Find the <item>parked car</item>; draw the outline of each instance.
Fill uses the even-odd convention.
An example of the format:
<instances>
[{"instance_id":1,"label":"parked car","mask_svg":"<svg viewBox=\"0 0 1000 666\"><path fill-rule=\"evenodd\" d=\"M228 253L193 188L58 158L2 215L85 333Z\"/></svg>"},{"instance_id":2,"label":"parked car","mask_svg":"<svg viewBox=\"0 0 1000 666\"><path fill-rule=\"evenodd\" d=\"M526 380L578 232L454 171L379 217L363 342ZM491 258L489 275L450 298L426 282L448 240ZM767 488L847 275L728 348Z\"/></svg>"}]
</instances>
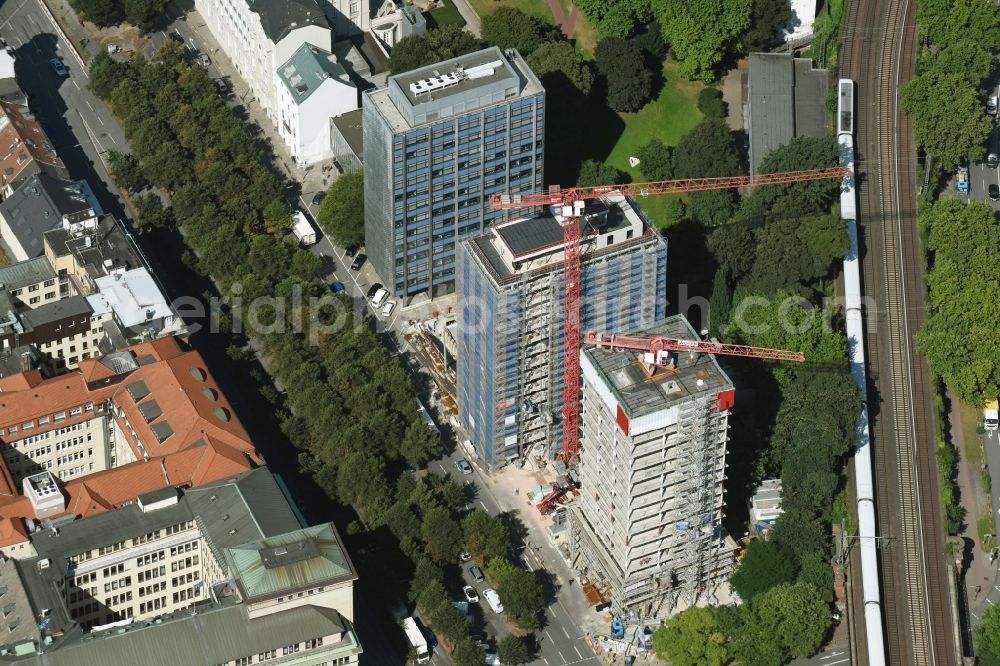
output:
<instances>
[{"instance_id":1,"label":"parked car","mask_svg":"<svg viewBox=\"0 0 1000 666\"><path fill-rule=\"evenodd\" d=\"M989 153L987 160L987 165L991 168L996 168L1000 162L1000 157L995 153Z\"/></svg>"},{"instance_id":2,"label":"parked car","mask_svg":"<svg viewBox=\"0 0 1000 666\"><path fill-rule=\"evenodd\" d=\"M184 38L180 36L177 32L172 31L168 34L168 38L172 41L179 44L183 45L185 42Z\"/></svg>"},{"instance_id":3,"label":"parked car","mask_svg":"<svg viewBox=\"0 0 1000 666\"><path fill-rule=\"evenodd\" d=\"M470 585L463 586L463 593L468 603L479 603L479 598L478 593L474 587Z\"/></svg>"},{"instance_id":4,"label":"parked car","mask_svg":"<svg viewBox=\"0 0 1000 666\"><path fill-rule=\"evenodd\" d=\"M960 193L968 193L970 188L968 174L968 170L965 166L960 166L957 171L956 178L956 190Z\"/></svg>"},{"instance_id":5,"label":"parked car","mask_svg":"<svg viewBox=\"0 0 1000 666\"><path fill-rule=\"evenodd\" d=\"M320 205L325 196L325 192L316 192L312 198L312 205Z\"/></svg>"},{"instance_id":6,"label":"parked car","mask_svg":"<svg viewBox=\"0 0 1000 666\"><path fill-rule=\"evenodd\" d=\"M354 258L350 266L351 270L355 271L359 271L365 263L367 259L366 255L362 254L357 254Z\"/></svg>"},{"instance_id":7,"label":"parked car","mask_svg":"<svg viewBox=\"0 0 1000 666\"><path fill-rule=\"evenodd\" d=\"M345 248L345 257L353 257L358 253L359 247L357 246L350 246Z\"/></svg>"},{"instance_id":8,"label":"parked car","mask_svg":"<svg viewBox=\"0 0 1000 666\"><path fill-rule=\"evenodd\" d=\"M197 61L199 65L203 68L207 69L211 64L210 58L207 54L203 53L199 53L197 57Z\"/></svg>"},{"instance_id":9,"label":"parked car","mask_svg":"<svg viewBox=\"0 0 1000 666\"><path fill-rule=\"evenodd\" d=\"M68 71L63 62L58 58L54 58L49 61L50 65L57 76L64 77L68 77Z\"/></svg>"},{"instance_id":10,"label":"parked car","mask_svg":"<svg viewBox=\"0 0 1000 666\"><path fill-rule=\"evenodd\" d=\"M471 558L471 554L466 551L463 551L460 555L460 561L462 562L466 562L470 560Z\"/></svg>"},{"instance_id":11,"label":"parked car","mask_svg":"<svg viewBox=\"0 0 1000 666\"><path fill-rule=\"evenodd\" d=\"M332 283L332 289L334 293L342 293L346 291L345 287L341 282L337 281Z\"/></svg>"},{"instance_id":12,"label":"parked car","mask_svg":"<svg viewBox=\"0 0 1000 666\"><path fill-rule=\"evenodd\" d=\"M389 300L382 306L381 313L383 317L388 318L392 313L396 305L396 301Z\"/></svg>"},{"instance_id":13,"label":"parked car","mask_svg":"<svg viewBox=\"0 0 1000 666\"><path fill-rule=\"evenodd\" d=\"M988 187L988 194L991 201L996 201L1000 200L1000 186L995 183L991 183Z\"/></svg>"},{"instance_id":14,"label":"parked car","mask_svg":"<svg viewBox=\"0 0 1000 666\"><path fill-rule=\"evenodd\" d=\"M230 89L228 82L224 79L214 79L214 83L220 95L224 97L228 94Z\"/></svg>"},{"instance_id":15,"label":"parked car","mask_svg":"<svg viewBox=\"0 0 1000 666\"><path fill-rule=\"evenodd\" d=\"M474 581L480 583L485 581L485 578L481 569L477 566L473 565L468 570Z\"/></svg>"},{"instance_id":16,"label":"parked car","mask_svg":"<svg viewBox=\"0 0 1000 666\"><path fill-rule=\"evenodd\" d=\"M496 613L502 613L504 609L497 592L493 588L488 588L483 592L483 596L492 610Z\"/></svg>"},{"instance_id":17,"label":"parked car","mask_svg":"<svg viewBox=\"0 0 1000 666\"><path fill-rule=\"evenodd\" d=\"M379 288L371 298L371 303L373 307L377 309L385 302L389 295L389 292L383 288Z\"/></svg>"},{"instance_id":18,"label":"parked car","mask_svg":"<svg viewBox=\"0 0 1000 666\"><path fill-rule=\"evenodd\" d=\"M990 115L996 115L998 107L998 97L996 93L990 94L987 100L987 113Z\"/></svg>"},{"instance_id":19,"label":"parked car","mask_svg":"<svg viewBox=\"0 0 1000 666\"><path fill-rule=\"evenodd\" d=\"M454 463L457 469L463 474L472 474L473 470L472 470L471 466L467 460L463 458L459 458Z\"/></svg>"},{"instance_id":20,"label":"parked car","mask_svg":"<svg viewBox=\"0 0 1000 666\"><path fill-rule=\"evenodd\" d=\"M366 293L366 297L370 300L373 298L378 291L383 289L383 284L375 282L371 285Z\"/></svg>"}]
</instances>

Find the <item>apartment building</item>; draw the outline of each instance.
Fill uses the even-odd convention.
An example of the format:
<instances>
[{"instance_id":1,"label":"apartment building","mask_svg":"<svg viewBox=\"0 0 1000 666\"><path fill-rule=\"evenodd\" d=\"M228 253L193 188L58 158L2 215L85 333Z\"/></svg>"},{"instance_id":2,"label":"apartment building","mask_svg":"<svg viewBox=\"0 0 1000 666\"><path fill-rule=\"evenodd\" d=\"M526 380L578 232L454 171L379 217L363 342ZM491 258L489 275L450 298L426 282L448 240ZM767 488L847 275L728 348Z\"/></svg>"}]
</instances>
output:
<instances>
[{"instance_id":1,"label":"apartment building","mask_svg":"<svg viewBox=\"0 0 1000 666\"><path fill-rule=\"evenodd\" d=\"M0 100L0 194L5 198L32 176L43 173L58 179L68 180L68 173L41 125L29 108L26 100L13 79L12 65L8 77L0 71L0 79L10 79L13 83L9 86L11 95ZM3 57L10 58L4 52Z\"/></svg>"},{"instance_id":2,"label":"apartment building","mask_svg":"<svg viewBox=\"0 0 1000 666\"><path fill-rule=\"evenodd\" d=\"M13 261L24 261L44 254L43 236L47 232L64 226L75 228L94 228L103 212L85 181L67 181L42 173L30 176L0 204L0 236L13 255L9 258Z\"/></svg>"},{"instance_id":3,"label":"apartment building","mask_svg":"<svg viewBox=\"0 0 1000 666\"><path fill-rule=\"evenodd\" d=\"M455 291L457 245L461 240L482 233L489 225L515 213L490 209L490 194L535 192L542 189L545 91L522 57L514 49L505 53L494 47L391 77L384 88L366 91L362 96L365 193L365 237L368 256L386 285L397 295L407 296L422 292L439 295Z\"/></svg>"},{"instance_id":4,"label":"apartment building","mask_svg":"<svg viewBox=\"0 0 1000 666\"><path fill-rule=\"evenodd\" d=\"M170 337L136 345L126 350L82 361L76 371L45 380L37 370L0 378L0 453L16 487L26 477L46 470L62 481L136 461L163 457L189 448L215 445L257 464L261 460L247 434L197 352L184 350L177 339Z\"/></svg>"},{"instance_id":5,"label":"apartment building","mask_svg":"<svg viewBox=\"0 0 1000 666\"><path fill-rule=\"evenodd\" d=\"M162 663L168 654L170 663L197 665L289 663L304 664L356 664L362 649L353 628L353 584L358 576L332 523L300 528L289 503L267 468L258 468L195 487L179 487L163 481L139 493L131 503L84 517L63 513L61 490L46 472L31 480L30 499L46 517L40 524L31 520L28 536L35 554L0 562L0 584L9 603L1 620L9 630L0 641L0 659L18 656L26 664L79 664L97 660L109 666Z\"/></svg>"},{"instance_id":6,"label":"apartment building","mask_svg":"<svg viewBox=\"0 0 1000 666\"><path fill-rule=\"evenodd\" d=\"M329 50L333 41L331 29L320 5L314 0L283 0L276 2L265 0L196 0L195 6L225 53L246 83L250 86L257 101L275 125L279 125L278 84L276 74L282 64L288 62L301 47L307 44Z\"/></svg>"},{"instance_id":7,"label":"apartment building","mask_svg":"<svg viewBox=\"0 0 1000 666\"><path fill-rule=\"evenodd\" d=\"M301 165L310 164L332 158L330 127L332 119L359 108L358 91L344 68L331 52L310 44L303 44L289 60L280 65L276 73L280 83L277 87L278 133L290 149L292 157Z\"/></svg>"},{"instance_id":8,"label":"apartment building","mask_svg":"<svg viewBox=\"0 0 1000 666\"><path fill-rule=\"evenodd\" d=\"M711 354L667 353L656 359L640 351L587 347L581 352L581 377L582 385L580 459L576 469L580 482L580 495L569 507L573 564L605 591L614 615L626 622L640 622L668 616L684 605L711 599L716 587L727 578L734 564L732 543L721 526L729 409L734 405L734 386ZM697 335L685 318L677 315L649 328L615 331L634 335L697 339Z\"/></svg>"},{"instance_id":9,"label":"apartment building","mask_svg":"<svg viewBox=\"0 0 1000 666\"><path fill-rule=\"evenodd\" d=\"M457 397L459 417L481 461L492 469L523 456L551 457L560 447L563 368L563 317L564 252L562 218L549 215L496 223L486 232L459 244L457 327ZM633 201L617 194L589 204L581 221L581 325L584 330L621 331L649 327L665 317L666 243Z\"/></svg>"}]
</instances>

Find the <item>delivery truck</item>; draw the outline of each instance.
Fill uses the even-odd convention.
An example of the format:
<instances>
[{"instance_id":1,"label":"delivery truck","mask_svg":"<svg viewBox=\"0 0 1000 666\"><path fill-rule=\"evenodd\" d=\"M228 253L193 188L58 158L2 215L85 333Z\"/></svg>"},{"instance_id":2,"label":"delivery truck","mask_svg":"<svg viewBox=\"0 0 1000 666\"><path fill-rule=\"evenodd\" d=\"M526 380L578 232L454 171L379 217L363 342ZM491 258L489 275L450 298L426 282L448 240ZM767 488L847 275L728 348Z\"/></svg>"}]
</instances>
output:
<instances>
[{"instance_id":1,"label":"delivery truck","mask_svg":"<svg viewBox=\"0 0 1000 666\"><path fill-rule=\"evenodd\" d=\"M295 211L293 218L293 233L301 245L308 246L315 244L317 241L317 235L314 228L306 216L302 211Z\"/></svg>"}]
</instances>

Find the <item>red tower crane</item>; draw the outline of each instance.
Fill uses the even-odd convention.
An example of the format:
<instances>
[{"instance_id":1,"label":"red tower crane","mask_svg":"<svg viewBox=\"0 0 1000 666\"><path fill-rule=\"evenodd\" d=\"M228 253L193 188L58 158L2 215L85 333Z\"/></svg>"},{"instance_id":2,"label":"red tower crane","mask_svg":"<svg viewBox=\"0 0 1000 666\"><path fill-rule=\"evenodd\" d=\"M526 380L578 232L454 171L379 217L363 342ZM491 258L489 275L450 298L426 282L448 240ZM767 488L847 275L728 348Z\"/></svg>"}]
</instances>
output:
<instances>
[{"instance_id":1,"label":"red tower crane","mask_svg":"<svg viewBox=\"0 0 1000 666\"><path fill-rule=\"evenodd\" d=\"M579 356L581 344L579 313L581 261L580 228L578 220L584 209L585 201L615 194L630 196L647 196L841 178L849 175L849 169L842 167L827 168L748 176L695 178L616 185L585 186L563 189L551 185L547 194L510 194L490 195L491 208L506 209L554 205L562 206L564 257L564 295L563 300L564 330L564 358L562 424L563 456L569 461L577 457L579 445Z\"/></svg>"},{"instance_id":2,"label":"red tower crane","mask_svg":"<svg viewBox=\"0 0 1000 666\"><path fill-rule=\"evenodd\" d=\"M637 350L652 354L654 365L663 366L662 359L667 351L681 352L706 353L772 360L803 362L805 358L801 352L755 347L743 345L726 344L717 342L665 337L651 337L619 335L607 333L587 332L583 343L604 347Z\"/></svg>"}]
</instances>

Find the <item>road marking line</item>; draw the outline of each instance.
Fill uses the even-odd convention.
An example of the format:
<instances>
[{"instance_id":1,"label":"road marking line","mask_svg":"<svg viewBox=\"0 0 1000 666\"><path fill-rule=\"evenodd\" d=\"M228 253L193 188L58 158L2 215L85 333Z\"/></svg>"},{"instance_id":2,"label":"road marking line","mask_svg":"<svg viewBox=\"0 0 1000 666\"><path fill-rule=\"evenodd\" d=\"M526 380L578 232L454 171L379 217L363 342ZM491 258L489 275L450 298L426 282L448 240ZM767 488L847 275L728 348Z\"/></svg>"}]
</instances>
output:
<instances>
[{"instance_id":1,"label":"road marking line","mask_svg":"<svg viewBox=\"0 0 1000 666\"><path fill-rule=\"evenodd\" d=\"M575 646L573 646L576 653L578 657L578 659L582 660L583 659L583 655L580 653L579 649Z\"/></svg>"},{"instance_id":2,"label":"road marking line","mask_svg":"<svg viewBox=\"0 0 1000 666\"><path fill-rule=\"evenodd\" d=\"M72 79L70 79L73 84L77 89L79 92L80 90L80 88L76 81Z\"/></svg>"},{"instance_id":3,"label":"road marking line","mask_svg":"<svg viewBox=\"0 0 1000 666\"><path fill-rule=\"evenodd\" d=\"M548 630L545 630L545 634L551 643L553 640Z\"/></svg>"},{"instance_id":4,"label":"road marking line","mask_svg":"<svg viewBox=\"0 0 1000 666\"><path fill-rule=\"evenodd\" d=\"M480 503L483 508L483 510L488 512L488 510L484 502L481 499Z\"/></svg>"},{"instance_id":5,"label":"road marking line","mask_svg":"<svg viewBox=\"0 0 1000 666\"><path fill-rule=\"evenodd\" d=\"M531 566L531 565L527 560L527 558L522 558L529 572L533 572L534 570Z\"/></svg>"},{"instance_id":6,"label":"road marking line","mask_svg":"<svg viewBox=\"0 0 1000 666\"><path fill-rule=\"evenodd\" d=\"M96 113L96 111L90 103L89 100L86 100L87 107L88 106L91 110L91 111Z\"/></svg>"},{"instance_id":7,"label":"road marking line","mask_svg":"<svg viewBox=\"0 0 1000 666\"><path fill-rule=\"evenodd\" d=\"M568 664L567 660L561 651L557 650L557 652L562 660L563 664Z\"/></svg>"},{"instance_id":8,"label":"road marking line","mask_svg":"<svg viewBox=\"0 0 1000 666\"><path fill-rule=\"evenodd\" d=\"M541 657L543 661L547 666L549 664L548 660L543 656Z\"/></svg>"},{"instance_id":9,"label":"road marking line","mask_svg":"<svg viewBox=\"0 0 1000 666\"><path fill-rule=\"evenodd\" d=\"M834 665L848 662L850 660L847 658L842 658L838 660L831 662L826 662L828 666L834 666Z\"/></svg>"},{"instance_id":10,"label":"road marking line","mask_svg":"<svg viewBox=\"0 0 1000 666\"><path fill-rule=\"evenodd\" d=\"M562 630L567 639L570 639L571 641L571 637L570 635L565 628L566 627L561 627Z\"/></svg>"},{"instance_id":11,"label":"road marking line","mask_svg":"<svg viewBox=\"0 0 1000 666\"><path fill-rule=\"evenodd\" d=\"M99 121L101 125L104 125L104 122L100 114L99 114L96 116Z\"/></svg>"}]
</instances>

